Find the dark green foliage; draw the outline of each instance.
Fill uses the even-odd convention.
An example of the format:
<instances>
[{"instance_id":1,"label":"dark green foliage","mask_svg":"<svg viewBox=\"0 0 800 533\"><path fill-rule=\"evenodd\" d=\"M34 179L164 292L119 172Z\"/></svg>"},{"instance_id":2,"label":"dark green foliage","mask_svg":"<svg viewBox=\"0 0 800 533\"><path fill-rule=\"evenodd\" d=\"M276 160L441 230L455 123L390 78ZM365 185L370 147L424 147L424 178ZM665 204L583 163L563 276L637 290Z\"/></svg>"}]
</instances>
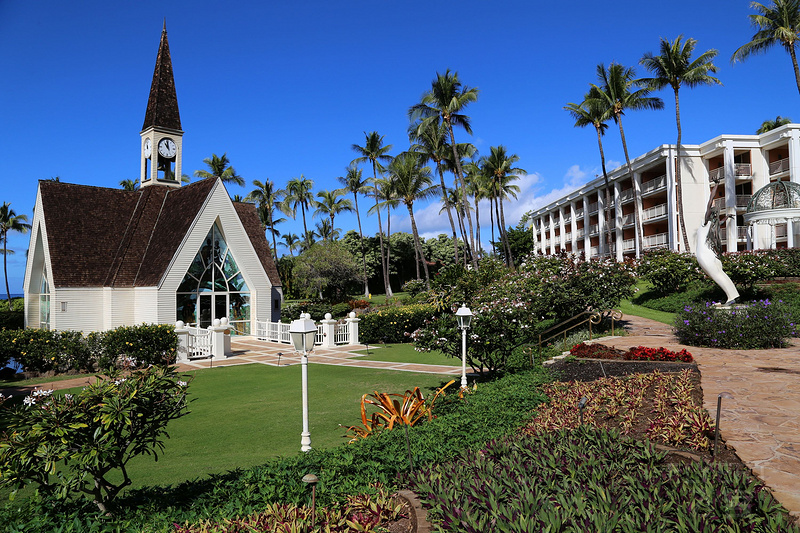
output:
<instances>
[{"instance_id":1,"label":"dark green foliage","mask_svg":"<svg viewBox=\"0 0 800 533\"><path fill-rule=\"evenodd\" d=\"M797 335L797 328L791 320L788 306L780 301L761 300L736 307L730 309L718 308L707 303L686 306L675 318L675 333L681 343L693 346L708 346L729 349L759 349L786 346L787 338Z\"/></svg>"},{"instance_id":2,"label":"dark green foliage","mask_svg":"<svg viewBox=\"0 0 800 533\"><path fill-rule=\"evenodd\" d=\"M506 229L506 233L513 260L515 264L519 262L523 258L532 252L534 247L534 242L531 229L526 228L521 221L515 228L510 227ZM506 253L501 241L493 242L492 243L502 260L507 263Z\"/></svg>"},{"instance_id":3,"label":"dark green foliage","mask_svg":"<svg viewBox=\"0 0 800 533\"><path fill-rule=\"evenodd\" d=\"M314 244L294 260L294 267L292 273L293 282L300 293L307 297L314 297L339 302L346 301L348 294L356 292L363 286L363 269L358 263L355 256L343 245L335 241L323 241Z\"/></svg>"},{"instance_id":4,"label":"dark green foliage","mask_svg":"<svg viewBox=\"0 0 800 533\"><path fill-rule=\"evenodd\" d=\"M331 313L333 319L345 318L351 310L350 303L339 303L335 304L328 301L303 301L301 302L293 303L283 306L281 318L282 322L288 323L299 318L300 313L307 313L311 314L311 318L316 321L323 320L326 313Z\"/></svg>"},{"instance_id":5,"label":"dark green foliage","mask_svg":"<svg viewBox=\"0 0 800 533\"><path fill-rule=\"evenodd\" d=\"M5 329L22 329L24 326L24 311L10 311L4 310L0 312L0 330Z\"/></svg>"},{"instance_id":6,"label":"dark green foliage","mask_svg":"<svg viewBox=\"0 0 800 533\"><path fill-rule=\"evenodd\" d=\"M443 530L461 533L481 533L489 531L627 531L678 532L723 531L798 532L797 527L790 524L787 514L760 481L745 472L699 463L687 465L665 463L663 454L648 443L621 439L618 433L584 427L578 430L556 432L537 437L524 434L494 442L484 448L465 451L453 462L428 466L407 476L412 488L431 506L434 520Z\"/></svg>"},{"instance_id":7,"label":"dark green foliage","mask_svg":"<svg viewBox=\"0 0 800 533\"><path fill-rule=\"evenodd\" d=\"M675 313L679 312L686 306L696 302L715 301L719 301L724 300L725 296L723 291L715 285L713 286L706 282L699 282L684 290L679 292L669 293L662 295L654 290L641 293L632 299L632 303L660 311Z\"/></svg>"},{"instance_id":8,"label":"dark green foliage","mask_svg":"<svg viewBox=\"0 0 800 533\"><path fill-rule=\"evenodd\" d=\"M386 307L360 315L361 321L359 325L359 338L361 343L377 344L382 343L403 343L412 341L410 335L424 324L435 312L435 307L430 304L413 304L396 307Z\"/></svg>"},{"instance_id":9,"label":"dark green foliage","mask_svg":"<svg viewBox=\"0 0 800 533\"><path fill-rule=\"evenodd\" d=\"M676 252L666 249L657 249L645 252L640 260L637 270L637 275L641 278L650 282L656 292L663 296L671 295L677 292L685 290L694 282L704 279L705 275L699 266L696 259L692 254Z\"/></svg>"},{"instance_id":10,"label":"dark green foliage","mask_svg":"<svg viewBox=\"0 0 800 533\"><path fill-rule=\"evenodd\" d=\"M294 299L301 298L302 296L293 276L293 272L295 261L294 257L285 255L277 260L275 264L282 284L283 295L284 299Z\"/></svg>"},{"instance_id":11,"label":"dark green foliage","mask_svg":"<svg viewBox=\"0 0 800 533\"><path fill-rule=\"evenodd\" d=\"M149 325L143 324L135 326L123 326L100 334L92 341L98 343L100 347L96 356L96 365L102 369L111 368L123 363L128 366L143 367L150 365L175 364L178 341L172 325Z\"/></svg>"},{"instance_id":12,"label":"dark green foliage","mask_svg":"<svg viewBox=\"0 0 800 533\"><path fill-rule=\"evenodd\" d=\"M422 280L418 280L414 279L407 282L402 286L401 290L406 293L413 298L417 296L426 290L425 282Z\"/></svg>"},{"instance_id":13,"label":"dark green foliage","mask_svg":"<svg viewBox=\"0 0 800 533\"><path fill-rule=\"evenodd\" d=\"M317 489L317 505L325 505L334 501L342 501L349 495L374 491L372 484L378 482L397 488L397 473L410 470L405 433L402 429L380 432L375 436L329 450L316 450L288 458L278 459L254 468L235 471L201 480L190 481L174 487L155 487L134 491L118 500L119 515L114 519L98 517L90 505L53 506L47 501L29 500L0 509L0 522L13 531L37 532L64 531L109 531L126 530L171 531L173 523L196 522L201 519L243 516L263 509L269 502L310 503L309 489L300 481L305 474L314 473L321 479ZM490 441L513 433L529 418L532 410L546 399L537 389L548 377L542 372L524 372L482 384L462 401L455 392L437 400L435 419L422 425L409 428L412 457L415 467L449 460L468 447L478 448Z\"/></svg>"}]
</instances>

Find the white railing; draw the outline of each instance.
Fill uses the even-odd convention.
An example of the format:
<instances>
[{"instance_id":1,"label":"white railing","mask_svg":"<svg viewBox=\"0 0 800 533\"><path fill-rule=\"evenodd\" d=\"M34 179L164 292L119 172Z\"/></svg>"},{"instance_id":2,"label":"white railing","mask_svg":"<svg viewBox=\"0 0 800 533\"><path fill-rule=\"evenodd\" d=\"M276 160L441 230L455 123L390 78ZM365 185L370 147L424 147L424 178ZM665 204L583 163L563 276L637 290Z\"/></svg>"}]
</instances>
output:
<instances>
[{"instance_id":1,"label":"white railing","mask_svg":"<svg viewBox=\"0 0 800 533\"><path fill-rule=\"evenodd\" d=\"M570 223L571 221L571 217L572 216L568 215L564 217L564 223L565 225Z\"/></svg>"},{"instance_id":2,"label":"white railing","mask_svg":"<svg viewBox=\"0 0 800 533\"><path fill-rule=\"evenodd\" d=\"M572 234L570 231L569 233L565 233L565 241L567 242L571 242L572 238Z\"/></svg>"},{"instance_id":3,"label":"white railing","mask_svg":"<svg viewBox=\"0 0 800 533\"><path fill-rule=\"evenodd\" d=\"M627 239L623 240L623 251L630 251L635 250L635 239Z\"/></svg>"},{"instance_id":4,"label":"white railing","mask_svg":"<svg viewBox=\"0 0 800 533\"><path fill-rule=\"evenodd\" d=\"M734 163L735 177L751 177L752 173L751 164L747 163Z\"/></svg>"},{"instance_id":5,"label":"white railing","mask_svg":"<svg viewBox=\"0 0 800 533\"><path fill-rule=\"evenodd\" d=\"M736 206L739 207L747 207L752 197L752 195L736 195Z\"/></svg>"},{"instance_id":6,"label":"white railing","mask_svg":"<svg viewBox=\"0 0 800 533\"><path fill-rule=\"evenodd\" d=\"M580 228L576 230L576 239L580 239L584 237L585 233L585 232L584 228Z\"/></svg>"},{"instance_id":7,"label":"white railing","mask_svg":"<svg viewBox=\"0 0 800 533\"><path fill-rule=\"evenodd\" d=\"M324 335L323 328L322 324L318 324L317 327L317 332L315 338L315 345L322 345L324 340Z\"/></svg>"},{"instance_id":8,"label":"white railing","mask_svg":"<svg viewBox=\"0 0 800 533\"><path fill-rule=\"evenodd\" d=\"M652 192L665 188L666 188L666 175L663 175L648 181L643 182L641 188L642 194L646 194Z\"/></svg>"},{"instance_id":9,"label":"white railing","mask_svg":"<svg viewBox=\"0 0 800 533\"><path fill-rule=\"evenodd\" d=\"M726 207L726 201L725 197L715 198L712 204L713 208L716 209L722 209Z\"/></svg>"},{"instance_id":10,"label":"white railing","mask_svg":"<svg viewBox=\"0 0 800 533\"><path fill-rule=\"evenodd\" d=\"M594 202L589 204L589 214L594 213L598 211L598 202Z\"/></svg>"},{"instance_id":11,"label":"white railing","mask_svg":"<svg viewBox=\"0 0 800 533\"><path fill-rule=\"evenodd\" d=\"M643 244L645 249L650 248L668 245L668 233L663 233L644 237L644 242Z\"/></svg>"},{"instance_id":12,"label":"white railing","mask_svg":"<svg viewBox=\"0 0 800 533\"><path fill-rule=\"evenodd\" d=\"M349 328L347 324L337 324L335 327L335 344L348 344L350 340Z\"/></svg>"},{"instance_id":13,"label":"white railing","mask_svg":"<svg viewBox=\"0 0 800 533\"><path fill-rule=\"evenodd\" d=\"M633 199L634 197L634 190L635 189L631 188L620 192L619 198L621 202L626 202Z\"/></svg>"},{"instance_id":14,"label":"white railing","mask_svg":"<svg viewBox=\"0 0 800 533\"><path fill-rule=\"evenodd\" d=\"M724 179L725 175L725 171L724 167L720 167L709 171L709 181L719 181Z\"/></svg>"},{"instance_id":15,"label":"white railing","mask_svg":"<svg viewBox=\"0 0 800 533\"><path fill-rule=\"evenodd\" d=\"M575 211L575 215L576 219L581 218L584 216L584 212L583 209L581 209Z\"/></svg>"},{"instance_id":16,"label":"white railing","mask_svg":"<svg viewBox=\"0 0 800 533\"><path fill-rule=\"evenodd\" d=\"M187 345L189 358L206 358L211 356L212 349L211 334L209 330L196 327L188 327L188 341Z\"/></svg>"},{"instance_id":17,"label":"white railing","mask_svg":"<svg viewBox=\"0 0 800 533\"><path fill-rule=\"evenodd\" d=\"M769 174L772 175L787 171L789 170L789 158L785 158L774 162L769 164Z\"/></svg>"},{"instance_id":18,"label":"white railing","mask_svg":"<svg viewBox=\"0 0 800 533\"><path fill-rule=\"evenodd\" d=\"M599 247L597 246L594 246L590 247L590 255L593 256L597 256L599 253Z\"/></svg>"},{"instance_id":19,"label":"white railing","mask_svg":"<svg viewBox=\"0 0 800 533\"><path fill-rule=\"evenodd\" d=\"M635 221L635 214L631 213L632 214L623 215L622 218L622 225L623 227L631 225L633 225Z\"/></svg>"},{"instance_id":20,"label":"white railing","mask_svg":"<svg viewBox=\"0 0 800 533\"><path fill-rule=\"evenodd\" d=\"M589 226L589 234L592 235L599 233L599 226L598 224L594 224Z\"/></svg>"},{"instance_id":21,"label":"white railing","mask_svg":"<svg viewBox=\"0 0 800 533\"><path fill-rule=\"evenodd\" d=\"M735 229L737 229L737 241L746 241L747 237L748 227L739 226ZM727 231L723 230L720 233L720 238L722 242L727 242Z\"/></svg>"},{"instance_id":22,"label":"white railing","mask_svg":"<svg viewBox=\"0 0 800 533\"><path fill-rule=\"evenodd\" d=\"M775 233L775 237L778 238L786 238L787 236L787 228L786 224L780 224L775 226L774 227Z\"/></svg>"},{"instance_id":23,"label":"white railing","mask_svg":"<svg viewBox=\"0 0 800 533\"><path fill-rule=\"evenodd\" d=\"M643 219L645 221L667 215L667 204L660 204L643 210Z\"/></svg>"}]
</instances>

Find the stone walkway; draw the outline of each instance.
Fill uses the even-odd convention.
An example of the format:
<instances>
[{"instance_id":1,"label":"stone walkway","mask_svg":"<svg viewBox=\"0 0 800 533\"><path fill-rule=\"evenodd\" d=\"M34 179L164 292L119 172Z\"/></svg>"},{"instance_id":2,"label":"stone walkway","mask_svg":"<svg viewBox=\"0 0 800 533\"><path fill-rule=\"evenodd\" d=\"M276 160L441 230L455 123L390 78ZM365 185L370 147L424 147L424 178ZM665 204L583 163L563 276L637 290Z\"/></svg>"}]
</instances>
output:
<instances>
[{"instance_id":1,"label":"stone walkway","mask_svg":"<svg viewBox=\"0 0 800 533\"><path fill-rule=\"evenodd\" d=\"M627 349L632 346L665 347L675 351L686 348L693 354L698 364L704 396L704 408L715 418L718 393L729 392L734 399L723 399L720 427L722 438L735 449L740 458L770 487L777 498L793 515L800 516L800 348L796 345L784 349L764 350L724 350L683 346L678 344L669 326L640 317L626 316L623 322L630 335L604 339L603 344ZM217 361L196 361L179 366L180 372L204 368L257 363L279 367L299 364L300 358L289 345L267 343L250 338L241 338L232 342L233 356ZM460 367L372 361L351 352L365 349L365 345L331 349L316 348L310 358L313 363L405 371L456 375L460 374ZM37 387L61 389L87 385L92 378L85 377L37 385ZM4 394L19 394L35 387L0 390ZM377 351L382 348L370 346Z\"/></svg>"},{"instance_id":2,"label":"stone walkway","mask_svg":"<svg viewBox=\"0 0 800 533\"><path fill-rule=\"evenodd\" d=\"M713 419L716 415L718 394L729 392L734 399L722 398L720 433L725 442L736 450L737 454L771 489L776 498L795 516L800 516L800 348L797 344L783 349L759 350L726 350L685 346L678 343L669 326L650 320L633 316L625 316L625 325L630 335L606 340L604 344L626 349L633 346L665 347L675 351L685 348L694 355L700 369L705 408Z\"/></svg>"}]
</instances>

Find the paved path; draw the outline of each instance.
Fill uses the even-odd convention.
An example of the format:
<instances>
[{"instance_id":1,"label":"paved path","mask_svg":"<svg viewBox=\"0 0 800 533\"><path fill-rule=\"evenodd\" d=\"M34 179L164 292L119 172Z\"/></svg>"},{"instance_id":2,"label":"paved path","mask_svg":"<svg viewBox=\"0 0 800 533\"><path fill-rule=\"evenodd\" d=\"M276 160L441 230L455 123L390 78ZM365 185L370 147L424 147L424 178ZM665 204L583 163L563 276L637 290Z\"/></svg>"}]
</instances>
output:
<instances>
[{"instance_id":1,"label":"paved path","mask_svg":"<svg viewBox=\"0 0 800 533\"><path fill-rule=\"evenodd\" d=\"M777 499L795 516L800 516L800 348L797 341L789 348L765 350L726 350L679 345L669 326L639 317L625 316L629 336L609 339L604 344L625 348L641 345L649 347L663 346L676 351L685 348L693 354L700 370L705 408L712 417L716 416L718 395L722 392L731 392L733 399L723 398L720 426L721 434L727 444L735 448L737 454L772 490Z\"/></svg>"}]
</instances>

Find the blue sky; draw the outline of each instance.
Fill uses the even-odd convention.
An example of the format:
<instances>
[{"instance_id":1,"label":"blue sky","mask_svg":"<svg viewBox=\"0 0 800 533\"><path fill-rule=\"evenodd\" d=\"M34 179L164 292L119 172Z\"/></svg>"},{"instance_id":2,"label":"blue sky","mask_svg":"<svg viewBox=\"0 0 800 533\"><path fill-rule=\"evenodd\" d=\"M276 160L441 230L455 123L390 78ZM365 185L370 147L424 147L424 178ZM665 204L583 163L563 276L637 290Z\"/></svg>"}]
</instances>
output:
<instances>
[{"instance_id":1,"label":"blue sky","mask_svg":"<svg viewBox=\"0 0 800 533\"><path fill-rule=\"evenodd\" d=\"M457 132L457 140L473 142L483 154L499 143L520 156L519 166L527 170L518 202L508 207L507 222L514 225L519 216L594 178L600 171L595 131L575 128L563 105L581 100L600 62L636 65L645 51L657 52L660 36L672 39L681 34L698 39L698 50L718 48L718 76L725 86L681 91L684 143L699 143L721 134L752 134L764 120L780 114L800 121L797 94L788 53L778 48L732 67L731 53L751 38L748 0L673 1L666 3L621 0L613 2L577 0L570 2L397 0L333 2L220 2L196 1L82 2L2 0L0 4L0 98L3 120L0 154L5 162L0 184L0 199L31 218L38 180L58 176L65 182L114 187L123 179L139 179L139 138L162 25L166 18L184 134L184 172L204 168L203 158L226 152L238 173L248 180L248 188L229 187L230 194L247 194L251 180L274 180L280 186L301 174L315 181L315 190L332 189L354 155L350 144L363 142L364 131L378 130L396 153L407 149L407 111L429 87L437 71L456 70L464 83L480 89L480 99L467 109L475 135ZM664 111L630 113L624 120L631 158L676 139L673 93L664 91ZM10 238L9 275L12 292L21 292L28 235ZM449 229L436 204L419 206L418 224L425 235L435 235ZM603 142L612 167L624 159L617 129L610 128ZM410 230L406 213L395 212L392 229ZM303 231L299 217L278 227L283 233ZM355 216L339 216L336 227L356 229ZM374 234L378 223L371 216L364 221L366 231Z\"/></svg>"}]
</instances>

